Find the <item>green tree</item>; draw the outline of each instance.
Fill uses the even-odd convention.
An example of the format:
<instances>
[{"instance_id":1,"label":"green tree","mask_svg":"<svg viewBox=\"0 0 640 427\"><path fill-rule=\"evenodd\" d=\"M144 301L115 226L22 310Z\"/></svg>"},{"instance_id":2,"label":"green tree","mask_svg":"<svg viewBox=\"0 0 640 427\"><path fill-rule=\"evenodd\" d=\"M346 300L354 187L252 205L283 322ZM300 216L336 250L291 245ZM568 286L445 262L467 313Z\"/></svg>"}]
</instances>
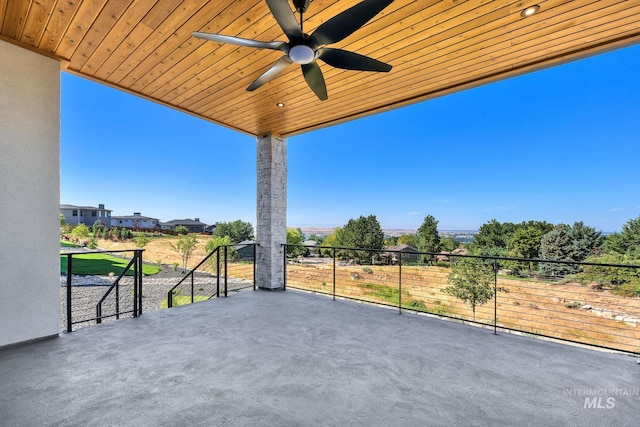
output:
<instances>
[{"instance_id":1,"label":"green tree","mask_svg":"<svg viewBox=\"0 0 640 427\"><path fill-rule=\"evenodd\" d=\"M621 233L622 247L624 253L633 258L640 258L640 215L636 219L631 219L623 225Z\"/></svg>"},{"instance_id":2,"label":"green tree","mask_svg":"<svg viewBox=\"0 0 640 427\"><path fill-rule=\"evenodd\" d=\"M292 228L288 228L286 237L288 245L301 245L303 242L303 235L301 229ZM295 246L291 247L288 247L287 252L288 257L294 258L299 256L303 256L306 252L306 248L301 246Z\"/></svg>"},{"instance_id":3,"label":"green tree","mask_svg":"<svg viewBox=\"0 0 640 427\"><path fill-rule=\"evenodd\" d=\"M214 237L207 242L205 246L205 252L209 254L215 251L219 247L221 247L219 254L220 255L221 263L224 258L224 251L223 247L227 245L227 261L232 260L236 258L237 252L229 236L224 236L222 237ZM216 269L218 260L218 254L214 254L209 258L209 262L212 268ZM224 268L222 265L220 269Z\"/></svg>"},{"instance_id":4,"label":"green tree","mask_svg":"<svg viewBox=\"0 0 640 427\"><path fill-rule=\"evenodd\" d=\"M333 257L333 249L328 248L337 246L336 241L336 235L341 232L341 228L335 228L334 233L324 237L322 246L328 247L320 250L320 255L323 257Z\"/></svg>"},{"instance_id":5,"label":"green tree","mask_svg":"<svg viewBox=\"0 0 640 427\"><path fill-rule=\"evenodd\" d=\"M370 215L366 217L361 216L357 219L350 219L346 225L340 230L335 232L337 246L353 248L382 249L384 244L384 234L378 221L375 215ZM359 264L369 264L377 257L379 257L379 252L375 252L348 250L340 250L339 254L341 258L348 258L356 260Z\"/></svg>"},{"instance_id":6,"label":"green tree","mask_svg":"<svg viewBox=\"0 0 640 427\"><path fill-rule=\"evenodd\" d=\"M625 245L626 246L623 242L623 236L619 233L613 233L608 235L603 238L602 249L607 254L617 254L621 255L626 253Z\"/></svg>"},{"instance_id":7,"label":"green tree","mask_svg":"<svg viewBox=\"0 0 640 427\"><path fill-rule=\"evenodd\" d=\"M517 227L512 223L501 223L495 219L491 219L488 223L483 224L475 235L473 241L469 246L473 253L479 255L488 255L499 256L496 254L506 255L507 251L507 243Z\"/></svg>"},{"instance_id":8,"label":"green tree","mask_svg":"<svg viewBox=\"0 0 640 427\"><path fill-rule=\"evenodd\" d=\"M418 248L418 242L417 238L415 234L403 234L399 236L397 240L397 244L405 244L413 247Z\"/></svg>"},{"instance_id":9,"label":"green tree","mask_svg":"<svg viewBox=\"0 0 640 427\"><path fill-rule=\"evenodd\" d=\"M507 242L508 255L512 257L525 258L539 258L542 237L553 229L553 225L543 221L528 221L517 225L515 230ZM520 269L524 267L524 263L512 262L508 266L517 273ZM531 276L533 266L530 262L525 264Z\"/></svg>"},{"instance_id":10,"label":"green tree","mask_svg":"<svg viewBox=\"0 0 640 427\"><path fill-rule=\"evenodd\" d=\"M175 244L169 243L170 247L177 253L181 256L183 268L182 272L185 273L187 269L188 261L196 246L197 242L196 235L192 234L188 234L186 235L181 235L178 239Z\"/></svg>"},{"instance_id":11,"label":"green tree","mask_svg":"<svg viewBox=\"0 0 640 427\"><path fill-rule=\"evenodd\" d=\"M180 235L186 235L189 233L189 229L185 226L183 225L179 225L175 227L174 227L173 231Z\"/></svg>"},{"instance_id":12,"label":"green tree","mask_svg":"<svg viewBox=\"0 0 640 427\"><path fill-rule=\"evenodd\" d=\"M640 259L640 216L630 220L624 224L620 233L614 233L605 237L603 240L602 248L607 253L615 253L628 256L633 259Z\"/></svg>"},{"instance_id":13,"label":"green tree","mask_svg":"<svg viewBox=\"0 0 640 427\"><path fill-rule=\"evenodd\" d=\"M463 258L456 261L452 267L452 271L448 277L448 283L451 285L442 289L442 292L451 295L465 303L468 303L472 309L474 322L476 319L476 307L479 305L484 305L494 297L494 287L495 275L493 266L480 260ZM508 292L506 288L498 287L496 291Z\"/></svg>"},{"instance_id":14,"label":"green tree","mask_svg":"<svg viewBox=\"0 0 640 427\"><path fill-rule=\"evenodd\" d=\"M442 251L446 251L450 252L460 247L461 246L461 242L457 240L452 236L443 236L440 241L441 249Z\"/></svg>"},{"instance_id":15,"label":"green tree","mask_svg":"<svg viewBox=\"0 0 640 427\"><path fill-rule=\"evenodd\" d=\"M384 238L384 246L392 246L396 245L398 241L398 237L394 236L389 236Z\"/></svg>"},{"instance_id":16,"label":"green tree","mask_svg":"<svg viewBox=\"0 0 640 427\"><path fill-rule=\"evenodd\" d=\"M541 241L540 258L544 259L562 261L583 261L599 246L601 232L597 231L592 227L586 226L581 222L577 222L572 226L561 224L557 225L553 230L543 236ZM562 276L579 272L581 269L579 265L571 264L561 264L541 263L540 270L543 274L555 276Z\"/></svg>"},{"instance_id":17,"label":"green tree","mask_svg":"<svg viewBox=\"0 0 640 427\"><path fill-rule=\"evenodd\" d=\"M514 257L529 258L538 258L540 255L540 248L542 237L553 229L553 225L543 221L531 221L524 222L516 226L515 230L506 243L509 251L509 255Z\"/></svg>"},{"instance_id":18,"label":"green tree","mask_svg":"<svg viewBox=\"0 0 640 427\"><path fill-rule=\"evenodd\" d=\"M66 224L66 220L63 214L61 212L59 215L60 225L61 227Z\"/></svg>"},{"instance_id":19,"label":"green tree","mask_svg":"<svg viewBox=\"0 0 640 427\"><path fill-rule=\"evenodd\" d=\"M571 258L577 261L583 261L593 253L602 243L601 231L596 231L594 227L587 226L581 221L574 223L570 230L570 234L572 249Z\"/></svg>"},{"instance_id":20,"label":"green tree","mask_svg":"<svg viewBox=\"0 0 640 427\"><path fill-rule=\"evenodd\" d=\"M231 222L226 222L216 223L216 227L212 233L214 237L220 237L229 236L233 243L239 243L248 240L252 240L254 236L254 231L251 223L240 220L236 220Z\"/></svg>"},{"instance_id":21,"label":"green tree","mask_svg":"<svg viewBox=\"0 0 640 427\"><path fill-rule=\"evenodd\" d=\"M435 253L440 251L440 237L437 230L438 221L431 215L429 215L424 218L423 222L417 231L417 238L418 248L423 252L431 252Z\"/></svg>"}]
</instances>

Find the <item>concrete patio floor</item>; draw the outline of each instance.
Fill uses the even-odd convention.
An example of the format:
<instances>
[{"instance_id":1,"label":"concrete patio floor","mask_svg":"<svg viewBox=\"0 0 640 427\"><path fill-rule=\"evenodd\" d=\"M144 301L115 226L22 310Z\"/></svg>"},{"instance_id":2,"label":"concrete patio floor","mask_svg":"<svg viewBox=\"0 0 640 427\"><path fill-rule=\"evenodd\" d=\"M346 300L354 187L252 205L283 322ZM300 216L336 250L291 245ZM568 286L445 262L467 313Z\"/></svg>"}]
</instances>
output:
<instances>
[{"instance_id":1,"label":"concrete patio floor","mask_svg":"<svg viewBox=\"0 0 640 427\"><path fill-rule=\"evenodd\" d=\"M640 365L631 357L507 334L494 335L488 330L346 301L332 301L326 297L291 291L247 291L232 296L89 327L49 340L0 350L0 426L221 426L348 426L469 425L492 426L638 425L640 414Z\"/></svg>"}]
</instances>

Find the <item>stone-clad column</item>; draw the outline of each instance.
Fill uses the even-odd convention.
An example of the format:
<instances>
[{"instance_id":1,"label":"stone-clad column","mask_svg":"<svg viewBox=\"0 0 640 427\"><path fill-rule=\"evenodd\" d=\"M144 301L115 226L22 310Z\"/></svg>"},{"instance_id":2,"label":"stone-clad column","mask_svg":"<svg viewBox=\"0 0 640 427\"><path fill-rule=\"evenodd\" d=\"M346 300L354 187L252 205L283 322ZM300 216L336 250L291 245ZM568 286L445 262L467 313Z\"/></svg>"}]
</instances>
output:
<instances>
[{"instance_id":1,"label":"stone-clad column","mask_svg":"<svg viewBox=\"0 0 640 427\"><path fill-rule=\"evenodd\" d=\"M270 289L281 288L284 283L283 250L281 245L286 243L286 222L287 170L286 139L272 134L257 138L257 218L256 241L258 245L256 250L257 256L257 285L261 288Z\"/></svg>"}]
</instances>

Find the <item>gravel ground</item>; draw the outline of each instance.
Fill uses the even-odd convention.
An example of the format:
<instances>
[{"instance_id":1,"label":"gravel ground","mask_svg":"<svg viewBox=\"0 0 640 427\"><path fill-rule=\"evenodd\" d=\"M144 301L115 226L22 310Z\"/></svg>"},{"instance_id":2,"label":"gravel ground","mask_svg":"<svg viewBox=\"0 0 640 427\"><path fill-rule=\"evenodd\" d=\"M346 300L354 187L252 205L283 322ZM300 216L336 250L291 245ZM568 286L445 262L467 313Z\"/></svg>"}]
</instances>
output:
<instances>
[{"instance_id":1,"label":"gravel ground","mask_svg":"<svg viewBox=\"0 0 640 427\"><path fill-rule=\"evenodd\" d=\"M107 291L116 278L104 276L73 276L72 280L72 315L73 329L95 324L96 310L96 305ZM152 276L144 276L142 280L143 308L143 313L153 311L160 310L162 302L167 299L167 293L185 276L179 271L174 271L170 266L165 266L161 272ZM199 296L210 297L216 293L216 276L206 273L196 272L194 276L194 295ZM133 278L125 277L120 281L119 298L120 311L129 311L133 309ZM61 275L60 279L61 313L61 329L66 331L66 275ZM103 316L115 313L116 302L115 288L104 301L102 309ZM228 290L234 292L239 290L239 288L252 287L252 282L228 278ZM179 295L191 296L191 280L187 278L179 288ZM103 322L117 319L115 316L103 319ZM224 285L222 277L220 281L221 293ZM123 317L132 317L131 313L120 316Z\"/></svg>"}]
</instances>

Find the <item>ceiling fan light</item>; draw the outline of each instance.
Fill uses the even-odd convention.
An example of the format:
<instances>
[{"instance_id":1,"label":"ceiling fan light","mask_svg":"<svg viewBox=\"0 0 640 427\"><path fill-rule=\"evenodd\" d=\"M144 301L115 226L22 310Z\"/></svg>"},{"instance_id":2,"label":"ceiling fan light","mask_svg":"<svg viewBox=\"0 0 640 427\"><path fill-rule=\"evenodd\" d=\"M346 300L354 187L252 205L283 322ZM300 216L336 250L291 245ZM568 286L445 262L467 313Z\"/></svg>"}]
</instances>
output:
<instances>
[{"instance_id":1,"label":"ceiling fan light","mask_svg":"<svg viewBox=\"0 0 640 427\"><path fill-rule=\"evenodd\" d=\"M525 18L531 16L535 14L540 10L540 6L538 5L533 5L531 6L526 8L521 11L521 17Z\"/></svg>"},{"instance_id":2,"label":"ceiling fan light","mask_svg":"<svg viewBox=\"0 0 640 427\"><path fill-rule=\"evenodd\" d=\"M288 54L289 58L295 63L303 65L308 64L314 61L316 57L314 50L309 47L305 45L298 45L291 47Z\"/></svg>"}]
</instances>

